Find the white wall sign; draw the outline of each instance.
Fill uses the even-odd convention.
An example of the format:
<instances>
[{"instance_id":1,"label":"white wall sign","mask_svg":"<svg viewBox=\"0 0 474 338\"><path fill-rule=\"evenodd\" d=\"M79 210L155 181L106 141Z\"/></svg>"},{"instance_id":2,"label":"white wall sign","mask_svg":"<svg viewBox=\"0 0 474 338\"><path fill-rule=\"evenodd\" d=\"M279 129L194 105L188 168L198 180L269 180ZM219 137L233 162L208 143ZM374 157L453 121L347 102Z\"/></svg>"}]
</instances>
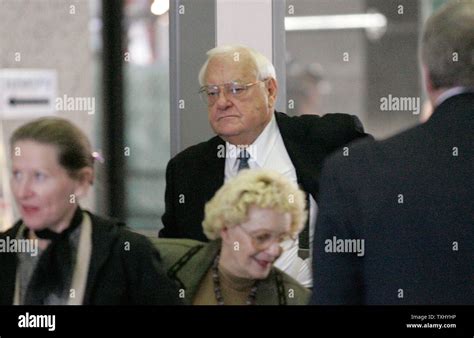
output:
<instances>
[{"instance_id":1,"label":"white wall sign","mask_svg":"<svg viewBox=\"0 0 474 338\"><path fill-rule=\"evenodd\" d=\"M3 126L0 120L0 232L4 232L8 228L13 225L13 209L11 203L12 200L10 190L8 185L9 183L9 172L8 167L6 163L6 152L3 135Z\"/></svg>"},{"instance_id":2,"label":"white wall sign","mask_svg":"<svg viewBox=\"0 0 474 338\"><path fill-rule=\"evenodd\" d=\"M2 69L0 72L0 119L13 119L34 118L46 115L51 115L56 113L55 102L57 95L57 72L54 70L32 69Z\"/></svg>"}]
</instances>

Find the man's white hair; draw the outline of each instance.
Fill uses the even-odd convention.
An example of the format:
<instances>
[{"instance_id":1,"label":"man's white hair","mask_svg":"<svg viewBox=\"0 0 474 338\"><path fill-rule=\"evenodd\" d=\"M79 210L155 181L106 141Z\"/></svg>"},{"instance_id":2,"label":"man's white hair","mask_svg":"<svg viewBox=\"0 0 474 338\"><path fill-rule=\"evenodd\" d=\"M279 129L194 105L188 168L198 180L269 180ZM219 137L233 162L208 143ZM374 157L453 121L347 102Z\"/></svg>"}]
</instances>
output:
<instances>
[{"instance_id":1,"label":"man's white hair","mask_svg":"<svg viewBox=\"0 0 474 338\"><path fill-rule=\"evenodd\" d=\"M222 45L211 49L206 53L208 57L203 65L200 70L198 79L199 79L200 86L204 86L204 76L207 69L208 64L211 59L216 56L226 55L230 55L233 57L243 52L247 52L251 59L254 63L256 67L258 80L264 80L270 78L274 78L276 81L276 73L275 69L273 65L264 55L253 49L243 45Z\"/></svg>"}]
</instances>

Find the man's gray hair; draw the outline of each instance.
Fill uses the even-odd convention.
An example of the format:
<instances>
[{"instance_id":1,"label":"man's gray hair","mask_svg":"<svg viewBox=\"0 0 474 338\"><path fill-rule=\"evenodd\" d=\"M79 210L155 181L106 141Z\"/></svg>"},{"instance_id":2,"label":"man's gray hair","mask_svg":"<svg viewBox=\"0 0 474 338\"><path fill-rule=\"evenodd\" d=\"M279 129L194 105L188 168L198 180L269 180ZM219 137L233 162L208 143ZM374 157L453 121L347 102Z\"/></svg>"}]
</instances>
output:
<instances>
[{"instance_id":1,"label":"man's gray hair","mask_svg":"<svg viewBox=\"0 0 474 338\"><path fill-rule=\"evenodd\" d=\"M426 66L433 85L434 89L445 88L449 88L457 86L474 87L474 0L454 0L449 2L427 20L423 35L421 49L421 55L422 63Z\"/></svg>"},{"instance_id":2,"label":"man's gray hair","mask_svg":"<svg viewBox=\"0 0 474 338\"><path fill-rule=\"evenodd\" d=\"M229 55L233 57L239 56L242 52L246 52L254 63L257 71L258 80L264 80L268 78L272 78L276 79L276 74L275 69L273 65L264 55L253 49L246 46L240 45L222 45L211 49L206 53L208 57L203 65L200 70L198 79L201 86L205 85L204 84L204 78L207 67L209 62L214 56L223 55Z\"/></svg>"}]
</instances>

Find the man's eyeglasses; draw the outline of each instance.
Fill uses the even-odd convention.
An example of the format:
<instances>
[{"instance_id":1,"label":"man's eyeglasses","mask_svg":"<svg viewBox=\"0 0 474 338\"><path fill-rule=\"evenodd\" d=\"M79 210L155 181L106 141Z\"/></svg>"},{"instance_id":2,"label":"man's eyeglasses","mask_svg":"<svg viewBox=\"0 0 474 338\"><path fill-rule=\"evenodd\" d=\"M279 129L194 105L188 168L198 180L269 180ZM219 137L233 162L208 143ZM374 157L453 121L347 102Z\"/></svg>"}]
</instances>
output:
<instances>
[{"instance_id":1,"label":"man's eyeglasses","mask_svg":"<svg viewBox=\"0 0 474 338\"><path fill-rule=\"evenodd\" d=\"M213 106L220 97L221 87L224 88L224 93L226 97L230 97L229 96L237 98L242 96L249 88L261 82L265 82L267 80L261 80L254 82L245 84L241 84L237 82L233 82L220 85L209 85L201 87L199 91L200 96L202 101L209 106Z\"/></svg>"},{"instance_id":2,"label":"man's eyeglasses","mask_svg":"<svg viewBox=\"0 0 474 338\"><path fill-rule=\"evenodd\" d=\"M276 242L284 252L290 249L294 246L296 242L296 238L289 234L285 234L277 235L273 233L268 232L264 232L257 234L251 234L240 225L239 226L250 238L255 249L259 251L263 251L269 248L272 244Z\"/></svg>"}]
</instances>

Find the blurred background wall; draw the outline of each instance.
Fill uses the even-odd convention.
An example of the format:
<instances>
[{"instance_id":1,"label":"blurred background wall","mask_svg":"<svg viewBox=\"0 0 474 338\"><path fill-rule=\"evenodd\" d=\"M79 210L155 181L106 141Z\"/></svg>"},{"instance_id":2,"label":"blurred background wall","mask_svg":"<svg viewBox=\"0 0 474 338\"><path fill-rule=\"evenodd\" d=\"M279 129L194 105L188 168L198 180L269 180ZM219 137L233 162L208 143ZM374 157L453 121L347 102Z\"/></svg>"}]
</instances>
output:
<instances>
[{"instance_id":1,"label":"blurred background wall","mask_svg":"<svg viewBox=\"0 0 474 338\"><path fill-rule=\"evenodd\" d=\"M85 0L71 2L58 0L39 1L23 0L2 0L0 4L0 69L42 69L55 70L57 74L57 95L61 97L65 95L72 97L94 97L94 57L91 50L89 29L90 13L89 1ZM91 139L95 141L94 132L95 115L91 115L86 111L64 111L58 110L57 115L70 119L81 127ZM1 141L5 149L9 138L14 129L27 121L26 119L2 119L3 139ZM90 194L89 198L83 201L83 206L94 209L94 194ZM5 156L9 157L9 152L6 148ZM5 202L11 207L11 201ZM3 166L2 171L7 170Z\"/></svg>"}]
</instances>

